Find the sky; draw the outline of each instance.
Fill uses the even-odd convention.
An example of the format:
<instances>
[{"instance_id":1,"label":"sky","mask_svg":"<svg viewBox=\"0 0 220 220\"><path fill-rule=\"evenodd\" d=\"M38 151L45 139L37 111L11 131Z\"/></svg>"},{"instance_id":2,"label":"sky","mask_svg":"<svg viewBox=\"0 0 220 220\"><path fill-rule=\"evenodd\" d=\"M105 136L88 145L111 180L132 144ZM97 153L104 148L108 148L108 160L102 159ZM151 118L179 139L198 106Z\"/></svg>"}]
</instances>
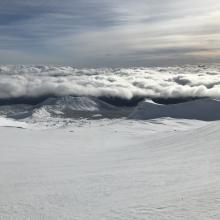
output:
<instances>
[{"instance_id":1,"label":"sky","mask_svg":"<svg viewBox=\"0 0 220 220\"><path fill-rule=\"evenodd\" d=\"M0 64L46 64L69 65L79 67L106 67L149 66L167 66L179 64L220 62L220 0L187 0L183 1L177 0L140 0L136 1L128 0L28 0L0 0Z\"/></svg>"}]
</instances>

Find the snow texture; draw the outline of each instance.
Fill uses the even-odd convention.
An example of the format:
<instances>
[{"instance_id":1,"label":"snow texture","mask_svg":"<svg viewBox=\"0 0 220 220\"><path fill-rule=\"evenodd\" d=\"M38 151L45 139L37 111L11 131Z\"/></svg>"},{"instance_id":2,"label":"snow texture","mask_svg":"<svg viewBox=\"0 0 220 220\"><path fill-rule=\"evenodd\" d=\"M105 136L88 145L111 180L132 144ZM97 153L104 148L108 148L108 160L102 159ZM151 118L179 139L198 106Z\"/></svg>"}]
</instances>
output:
<instances>
[{"instance_id":1,"label":"snow texture","mask_svg":"<svg viewBox=\"0 0 220 220\"><path fill-rule=\"evenodd\" d=\"M18 220L29 219L74 219L83 220L104 219L108 220L117 219L139 219L160 220L164 219L175 220L181 219L218 220L220 216L220 174L220 141L219 137L220 127L219 121L213 122L205 122L192 120L168 119L157 119L146 121L106 120L84 121L79 120L66 128L44 130L22 129L10 127L0 127L0 159L1 163L0 170L0 219L8 220L14 219Z\"/></svg>"}]
</instances>

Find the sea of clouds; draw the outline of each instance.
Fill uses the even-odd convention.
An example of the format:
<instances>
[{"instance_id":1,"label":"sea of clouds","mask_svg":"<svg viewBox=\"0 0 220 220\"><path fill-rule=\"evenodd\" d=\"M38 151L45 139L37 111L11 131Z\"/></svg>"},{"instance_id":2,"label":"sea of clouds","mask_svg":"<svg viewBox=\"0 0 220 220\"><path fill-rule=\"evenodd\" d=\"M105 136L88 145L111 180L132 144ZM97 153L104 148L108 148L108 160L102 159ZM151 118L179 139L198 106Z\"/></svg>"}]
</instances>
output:
<instances>
[{"instance_id":1,"label":"sea of clouds","mask_svg":"<svg viewBox=\"0 0 220 220\"><path fill-rule=\"evenodd\" d=\"M151 97L170 98L203 97L220 98L220 64L212 64L208 65L193 65L169 67L135 68L124 68L82 69L78 69L66 66L38 66L34 65L30 66L18 65L19 66L0 65L0 99L7 99L23 97L37 97L50 95L61 96L68 95L104 97L115 97L129 99L136 97Z\"/></svg>"}]
</instances>

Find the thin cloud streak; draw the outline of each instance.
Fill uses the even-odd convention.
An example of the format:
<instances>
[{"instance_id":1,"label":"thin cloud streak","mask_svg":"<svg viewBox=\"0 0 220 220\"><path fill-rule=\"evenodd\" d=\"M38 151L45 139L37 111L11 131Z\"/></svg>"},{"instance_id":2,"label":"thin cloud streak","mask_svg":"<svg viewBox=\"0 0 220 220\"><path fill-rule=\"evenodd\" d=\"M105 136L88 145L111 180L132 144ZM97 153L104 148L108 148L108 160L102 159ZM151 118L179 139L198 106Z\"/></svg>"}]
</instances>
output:
<instances>
[{"instance_id":1,"label":"thin cloud streak","mask_svg":"<svg viewBox=\"0 0 220 220\"><path fill-rule=\"evenodd\" d=\"M219 55L220 51L220 33L219 29L220 11L220 3L216 0L207 1L201 0L191 1L187 0L183 2L172 0L165 1L159 0L143 0L136 2L128 0L110 1L111 0L101 1L96 0L90 1L86 0L80 1L65 0L61 2L56 0L46 2L41 0L37 1L29 0L14 0L13 2L3 1L0 2L0 29L1 33L0 38L0 57L4 57L4 50L13 52L16 51L13 57L4 58L0 63L25 63L30 64L30 60L36 63L47 63L68 64L78 66L91 66L97 67L101 66L162 65L182 64L187 63L191 60L194 62L216 62L220 61ZM20 58L19 54L28 54L30 59Z\"/></svg>"}]
</instances>

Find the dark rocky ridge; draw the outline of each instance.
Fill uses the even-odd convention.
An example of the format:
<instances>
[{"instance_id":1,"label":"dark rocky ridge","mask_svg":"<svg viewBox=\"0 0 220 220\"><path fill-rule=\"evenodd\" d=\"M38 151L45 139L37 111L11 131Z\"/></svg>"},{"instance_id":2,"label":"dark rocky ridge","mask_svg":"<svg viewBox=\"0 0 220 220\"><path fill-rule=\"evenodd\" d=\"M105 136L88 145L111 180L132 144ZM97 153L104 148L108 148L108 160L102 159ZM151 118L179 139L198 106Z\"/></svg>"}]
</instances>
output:
<instances>
[{"instance_id":1,"label":"dark rocky ridge","mask_svg":"<svg viewBox=\"0 0 220 220\"><path fill-rule=\"evenodd\" d=\"M167 105L172 104L176 104L194 100L199 99L201 98L196 97L189 97L169 98L162 98L164 97L156 98L143 97L137 96L130 99L129 99L118 97L112 97L102 96L97 98L105 102L114 106L123 107L133 107L137 106L139 102L143 101L145 99L151 99L155 102L159 104L163 104ZM0 99L0 106L7 105L21 104L34 105L40 104L49 98L56 98L56 96L52 95L44 95L46 96L32 97L21 97L6 99Z\"/></svg>"}]
</instances>

